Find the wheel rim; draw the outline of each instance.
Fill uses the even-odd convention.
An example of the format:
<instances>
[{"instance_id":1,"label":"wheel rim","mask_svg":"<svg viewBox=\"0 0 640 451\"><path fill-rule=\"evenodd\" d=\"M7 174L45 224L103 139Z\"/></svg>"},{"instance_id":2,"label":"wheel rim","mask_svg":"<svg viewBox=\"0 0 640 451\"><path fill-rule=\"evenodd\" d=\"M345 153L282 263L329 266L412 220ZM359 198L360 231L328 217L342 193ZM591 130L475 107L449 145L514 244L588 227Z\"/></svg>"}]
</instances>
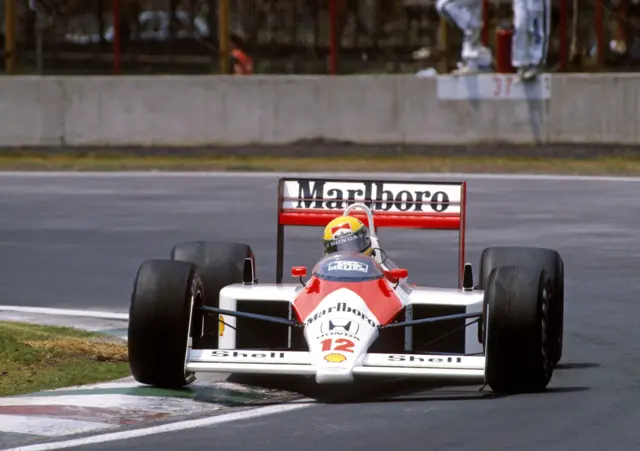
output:
<instances>
[{"instance_id":1,"label":"wheel rim","mask_svg":"<svg viewBox=\"0 0 640 451\"><path fill-rule=\"evenodd\" d=\"M186 369L188 357L193 344L192 333L192 326L194 307L196 304L196 298L200 303L203 299L202 292L198 289L196 292L191 294L190 301L190 306L188 324L187 336L185 352L184 363L184 377L188 384L195 380L195 372L188 372Z\"/></svg>"},{"instance_id":2,"label":"wheel rim","mask_svg":"<svg viewBox=\"0 0 640 451\"><path fill-rule=\"evenodd\" d=\"M483 339L485 362L485 381L486 379L486 372L488 361L488 355L489 357L488 349L489 351L488 342L488 337L489 311L488 307L486 313L485 318L486 324L483 325L483 335L484 335Z\"/></svg>"}]
</instances>

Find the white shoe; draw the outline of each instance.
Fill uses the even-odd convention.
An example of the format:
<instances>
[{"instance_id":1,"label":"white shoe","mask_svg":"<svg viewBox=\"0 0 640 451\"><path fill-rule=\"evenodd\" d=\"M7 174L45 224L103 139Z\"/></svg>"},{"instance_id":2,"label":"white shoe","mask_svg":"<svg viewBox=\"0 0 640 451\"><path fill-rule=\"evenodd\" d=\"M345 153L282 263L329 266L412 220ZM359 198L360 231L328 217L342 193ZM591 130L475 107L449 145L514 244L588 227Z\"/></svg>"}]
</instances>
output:
<instances>
[{"instance_id":1,"label":"white shoe","mask_svg":"<svg viewBox=\"0 0 640 451\"><path fill-rule=\"evenodd\" d=\"M518 70L518 78L523 82L528 82L533 80L537 77L538 73L538 69L534 66L526 66L528 67L520 68Z\"/></svg>"},{"instance_id":2,"label":"white shoe","mask_svg":"<svg viewBox=\"0 0 640 451\"><path fill-rule=\"evenodd\" d=\"M457 64L457 68L452 71L451 74L454 75L468 75L473 74L478 72L477 68L471 65L466 64L462 62L458 62Z\"/></svg>"},{"instance_id":3,"label":"white shoe","mask_svg":"<svg viewBox=\"0 0 640 451\"><path fill-rule=\"evenodd\" d=\"M479 67L478 65L467 62L458 62L457 64L458 68L452 71L452 75L469 75L481 73L491 72L492 70L490 66L486 67Z\"/></svg>"}]
</instances>

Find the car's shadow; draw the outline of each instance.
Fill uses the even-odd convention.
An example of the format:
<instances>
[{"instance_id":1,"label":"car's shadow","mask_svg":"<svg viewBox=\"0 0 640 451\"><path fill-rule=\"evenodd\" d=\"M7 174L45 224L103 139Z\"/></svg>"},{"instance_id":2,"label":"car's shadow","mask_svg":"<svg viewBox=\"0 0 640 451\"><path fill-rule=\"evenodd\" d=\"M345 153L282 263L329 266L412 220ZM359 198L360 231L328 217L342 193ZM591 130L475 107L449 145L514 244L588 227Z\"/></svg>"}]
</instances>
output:
<instances>
[{"instance_id":1,"label":"car's shadow","mask_svg":"<svg viewBox=\"0 0 640 451\"><path fill-rule=\"evenodd\" d=\"M591 362L569 362L567 363L559 363L556 368L557 371L564 370L571 370L584 369L597 368L601 366L600 364Z\"/></svg>"},{"instance_id":2,"label":"car's shadow","mask_svg":"<svg viewBox=\"0 0 640 451\"><path fill-rule=\"evenodd\" d=\"M319 403L351 403L433 401L465 401L495 399L514 395L508 395L495 393L489 388L480 383L459 384L452 385L450 381L440 380L431 380L427 383L403 379L393 380L366 380L360 381L355 384L333 384L329 386L318 386L312 379L289 376L267 377L263 376L232 375L226 380L236 383L274 390L284 390L315 401ZM537 395L566 393L589 390L589 387L555 387L551 386Z\"/></svg>"}]
</instances>

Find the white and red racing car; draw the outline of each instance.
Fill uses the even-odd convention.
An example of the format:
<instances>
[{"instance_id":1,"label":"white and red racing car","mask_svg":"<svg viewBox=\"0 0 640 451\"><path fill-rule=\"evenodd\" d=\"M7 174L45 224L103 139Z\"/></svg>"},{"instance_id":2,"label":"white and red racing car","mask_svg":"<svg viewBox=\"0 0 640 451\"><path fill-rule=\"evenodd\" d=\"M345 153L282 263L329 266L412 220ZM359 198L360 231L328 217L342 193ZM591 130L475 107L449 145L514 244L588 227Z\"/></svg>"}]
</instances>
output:
<instances>
[{"instance_id":1,"label":"white and red racing car","mask_svg":"<svg viewBox=\"0 0 640 451\"><path fill-rule=\"evenodd\" d=\"M282 178L278 187L277 263L276 283L257 282L254 255L248 244L202 241L179 243L173 248L170 259L145 261L138 270L131 299L128 344L131 370L137 382L162 387L182 387L192 382L198 372L298 375L313 378L317 384L347 383L372 376L464 379L486 384L496 392L512 393L545 390L562 353L564 286L564 270L561 256L554 250L526 247L490 247L482 252L478 280L474 283L471 265L465 261L466 182L378 181ZM459 260L458 289L408 285L408 272L391 261L381 247L375 230L381 227L458 230L459 234ZM342 213L358 217L370 228L375 256L343 252L321 257L308 276L306 267L294 266L290 274L301 282L283 283L284 226L323 226Z\"/></svg>"}]
</instances>

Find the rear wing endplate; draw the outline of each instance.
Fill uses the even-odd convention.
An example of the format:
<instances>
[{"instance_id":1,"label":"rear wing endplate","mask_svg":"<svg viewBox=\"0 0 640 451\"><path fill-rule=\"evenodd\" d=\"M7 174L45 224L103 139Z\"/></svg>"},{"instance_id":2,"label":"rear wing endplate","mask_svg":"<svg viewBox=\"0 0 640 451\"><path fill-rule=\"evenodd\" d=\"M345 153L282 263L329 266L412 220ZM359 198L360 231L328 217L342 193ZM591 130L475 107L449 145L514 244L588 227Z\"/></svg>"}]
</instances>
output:
<instances>
[{"instance_id":1,"label":"rear wing endplate","mask_svg":"<svg viewBox=\"0 0 640 451\"><path fill-rule=\"evenodd\" d=\"M458 283L462 288L462 276L464 267L465 247L466 182L395 181L315 178L280 178L278 188L277 264L276 271L276 283L282 283L284 258L284 226L314 226L323 227L336 217L342 214L345 208L354 203L363 203L373 211L375 227L387 227L459 231L459 264ZM354 211L349 214L356 217L369 226L366 213L362 211Z\"/></svg>"}]
</instances>

